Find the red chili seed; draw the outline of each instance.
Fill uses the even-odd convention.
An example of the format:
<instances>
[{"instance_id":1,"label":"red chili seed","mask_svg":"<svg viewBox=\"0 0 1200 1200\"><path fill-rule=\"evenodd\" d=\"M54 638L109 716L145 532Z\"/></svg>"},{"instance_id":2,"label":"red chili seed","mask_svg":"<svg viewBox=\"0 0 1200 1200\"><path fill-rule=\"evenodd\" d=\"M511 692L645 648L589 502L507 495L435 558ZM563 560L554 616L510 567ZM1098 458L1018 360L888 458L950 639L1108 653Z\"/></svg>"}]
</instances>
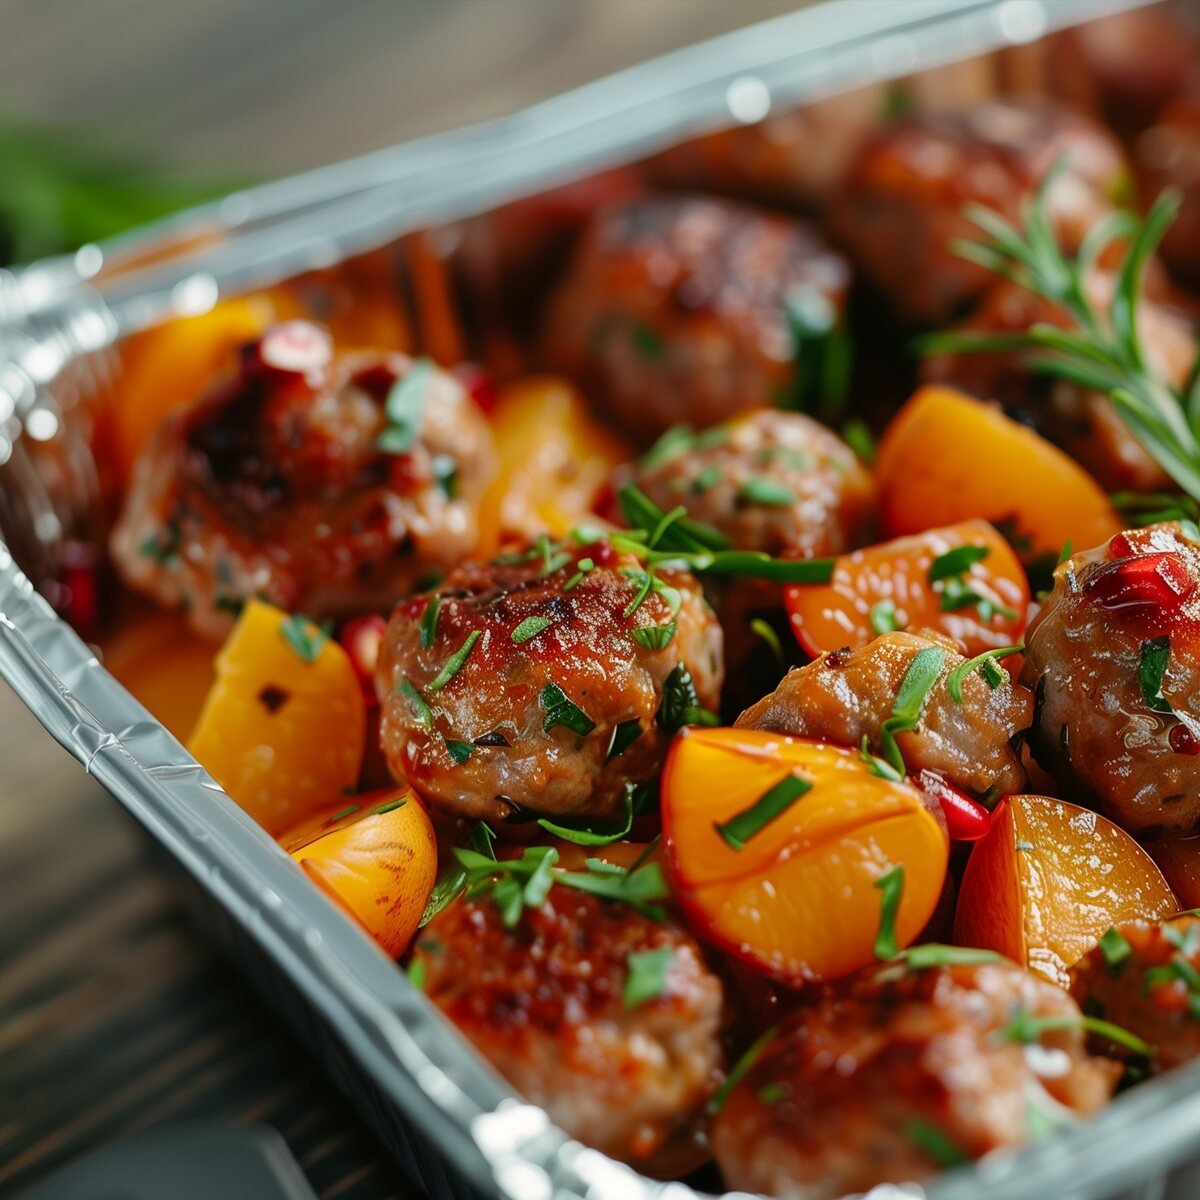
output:
<instances>
[{"instance_id":1,"label":"red chili seed","mask_svg":"<svg viewBox=\"0 0 1200 1200\"><path fill-rule=\"evenodd\" d=\"M1084 591L1093 602L1105 609L1114 610L1148 606L1165 610L1176 610L1194 590L1195 585L1181 556L1170 552L1143 555L1107 564L1090 576L1084 586Z\"/></svg>"},{"instance_id":2,"label":"red chili seed","mask_svg":"<svg viewBox=\"0 0 1200 1200\"><path fill-rule=\"evenodd\" d=\"M984 806L950 784L941 775L923 768L916 776L916 784L925 794L938 801L946 820L947 832L953 841L973 841L982 839L990 828L991 814Z\"/></svg>"},{"instance_id":3,"label":"red chili seed","mask_svg":"<svg viewBox=\"0 0 1200 1200\"><path fill-rule=\"evenodd\" d=\"M1168 740L1170 747L1175 753L1192 756L1200 754L1200 741L1186 725L1181 723L1172 727L1168 735Z\"/></svg>"}]
</instances>

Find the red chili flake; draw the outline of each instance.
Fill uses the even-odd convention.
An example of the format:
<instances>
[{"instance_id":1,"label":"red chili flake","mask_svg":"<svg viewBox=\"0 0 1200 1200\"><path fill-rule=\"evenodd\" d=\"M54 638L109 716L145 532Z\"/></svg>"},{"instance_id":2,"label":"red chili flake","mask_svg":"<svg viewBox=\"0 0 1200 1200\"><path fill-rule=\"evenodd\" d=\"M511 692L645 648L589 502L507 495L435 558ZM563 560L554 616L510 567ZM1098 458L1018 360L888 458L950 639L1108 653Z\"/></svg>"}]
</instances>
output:
<instances>
[{"instance_id":1,"label":"red chili flake","mask_svg":"<svg viewBox=\"0 0 1200 1200\"><path fill-rule=\"evenodd\" d=\"M1089 577L1084 586L1085 594L1100 607L1113 611L1137 607L1149 607L1167 611L1178 609L1194 590L1195 584L1182 557L1177 553L1161 552L1127 559L1105 565Z\"/></svg>"},{"instance_id":2,"label":"red chili flake","mask_svg":"<svg viewBox=\"0 0 1200 1200\"><path fill-rule=\"evenodd\" d=\"M941 775L923 768L916 776L917 787L939 803L946 820L948 834L953 841L974 841L982 839L990 828L991 814L984 806L950 784Z\"/></svg>"},{"instance_id":3,"label":"red chili flake","mask_svg":"<svg viewBox=\"0 0 1200 1200\"><path fill-rule=\"evenodd\" d=\"M1185 725L1181 723L1172 727L1168 735L1168 742L1172 751L1178 754L1193 756L1200 754L1200 739Z\"/></svg>"}]
</instances>

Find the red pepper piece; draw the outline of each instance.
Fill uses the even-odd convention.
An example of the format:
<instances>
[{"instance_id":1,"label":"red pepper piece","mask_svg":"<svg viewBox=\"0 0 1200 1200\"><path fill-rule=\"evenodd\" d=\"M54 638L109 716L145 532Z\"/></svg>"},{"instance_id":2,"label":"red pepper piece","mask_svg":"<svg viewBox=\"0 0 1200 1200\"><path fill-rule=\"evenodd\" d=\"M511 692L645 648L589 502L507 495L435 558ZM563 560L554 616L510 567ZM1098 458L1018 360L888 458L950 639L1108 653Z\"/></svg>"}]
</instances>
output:
<instances>
[{"instance_id":1,"label":"red pepper piece","mask_svg":"<svg viewBox=\"0 0 1200 1200\"><path fill-rule=\"evenodd\" d=\"M350 620L343 628L338 639L350 658L368 701L373 702L376 697L374 682L374 674L381 646L388 624L382 616L371 614Z\"/></svg>"},{"instance_id":2,"label":"red pepper piece","mask_svg":"<svg viewBox=\"0 0 1200 1200\"><path fill-rule=\"evenodd\" d=\"M1181 555L1171 552L1160 552L1127 559L1106 565L1086 580L1084 591L1093 602L1109 611L1146 606L1168 611L1178 609L1194 590L1195 584Z\"/></svg>"},{"instance_id":3,"label":"red pepper piece","mask_svg":"<svg viewBox=\"0 0 1200 1200\"><path fill-rule=\"evenodd\" d=\"M950 784L941 775L923 768L915 777L916 784L927 795L937 800L945 817L949 837L954 841L974 841L982 839L990 829L991 813L984 806Z\"/></svg>"}]
</instances>

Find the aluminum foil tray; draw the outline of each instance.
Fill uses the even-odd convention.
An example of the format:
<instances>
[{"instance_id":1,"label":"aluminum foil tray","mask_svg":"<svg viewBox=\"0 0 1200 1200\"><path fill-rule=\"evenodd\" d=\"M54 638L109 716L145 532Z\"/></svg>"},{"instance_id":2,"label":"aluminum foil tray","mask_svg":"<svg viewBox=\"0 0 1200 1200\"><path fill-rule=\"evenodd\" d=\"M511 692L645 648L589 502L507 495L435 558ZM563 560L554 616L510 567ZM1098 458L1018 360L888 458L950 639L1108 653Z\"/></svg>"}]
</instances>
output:
<instances>
[{"instance_id":1,"label":"aluminum foil tray","mask_svg":"<svg viewBox=\"0 0 1200 1200\"><path fill-rule=\"evenodd\" d=\"M653 1182L566 1137L539 1108L520 1102L379 949L311 886L279 847L238 808L168 732L120 686L50 604L66 544L104 508L104 470L88 450L87 399L99 387L119 385L114 347L131 332L209 307L221 297L264 287L432 233L453 260L496 207L602 170L641 161L695 136L901 76L917 79L963 60L1041 53L1055 29L1138 3L1122 0L834 0L637 67L502 120L421 141L246 192L68 257L0 275L0 673L49 732L143 824L177 874L205 929L300 1036L383 1142L433 1200L468 1197L523 1200L694 1200L699 1194L685 1184ZM947 1174L929 1185L876 1188L872 1198L926 1197L930 1200L1177 1200L1200 1195L1200 1071L1199 1066L1167 1076L1121 1096L1097 1118L1048 1142Z\"/></svg>"}]
</instances>

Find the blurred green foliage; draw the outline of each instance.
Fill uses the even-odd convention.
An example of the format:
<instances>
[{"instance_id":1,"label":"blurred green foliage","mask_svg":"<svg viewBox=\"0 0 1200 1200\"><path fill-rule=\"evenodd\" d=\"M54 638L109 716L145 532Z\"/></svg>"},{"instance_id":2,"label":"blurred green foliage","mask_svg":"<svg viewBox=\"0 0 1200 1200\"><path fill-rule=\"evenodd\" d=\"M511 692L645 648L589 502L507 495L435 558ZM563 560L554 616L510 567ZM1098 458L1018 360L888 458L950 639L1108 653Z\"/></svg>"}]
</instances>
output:
<instances>
[{"instance_id":1,"label":"blurred green foliage","mask_svg":"<svg viewBox=\"0 0 1200 1200\"><path fill-rule=\"evenodd\" d=\"M227 192L241 181L189 180L126 161L79 134L46 129L0 118L0 264L27 262L46 255L63 252Z\"/></svg>"}]
</instances>

